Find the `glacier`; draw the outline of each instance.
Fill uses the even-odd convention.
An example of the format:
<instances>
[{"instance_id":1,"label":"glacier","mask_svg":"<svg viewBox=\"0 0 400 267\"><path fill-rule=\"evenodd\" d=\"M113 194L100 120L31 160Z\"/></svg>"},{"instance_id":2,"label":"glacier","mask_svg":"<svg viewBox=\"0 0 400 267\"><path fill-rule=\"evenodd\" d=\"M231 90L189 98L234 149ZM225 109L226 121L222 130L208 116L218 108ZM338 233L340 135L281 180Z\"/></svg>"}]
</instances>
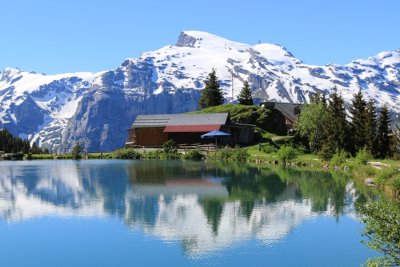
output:
<instances>
[{"instance_id":1,"label":"glacier","mask_svg":"<svg viewBox=\"0 0 400 267\"><path fill-rule=\"evenodd\" d=\"M138 114L162 113L178 113L192 111L198 109L198 102L205 79L212 68L216 69L225 98L227 102L234 102L242 87L244 81L250 81L253 97L260 101L269 100L282 102L305 103L317 92L329 94L336 88L348 105L354 93L361 89L367 99L373 99L379 108L386 103L394 115L400 113L400 50L382 52L366 59L355 60L345 65L330 64L322 66L309 65L296 58L285 48L279 45L265 43L252 45L232 41L209 33L197 31L182 31L176 44L165 46L157 50L143 53L138 57L125 59L120 66L114 70L92 73L88 72L48 75L8 68L0 72L0 128L7 128L14 134L60 153L69 152L77 141L88 151L109 151L123 146L127 136L127 130Z\"/></svg>"}]
</instances>

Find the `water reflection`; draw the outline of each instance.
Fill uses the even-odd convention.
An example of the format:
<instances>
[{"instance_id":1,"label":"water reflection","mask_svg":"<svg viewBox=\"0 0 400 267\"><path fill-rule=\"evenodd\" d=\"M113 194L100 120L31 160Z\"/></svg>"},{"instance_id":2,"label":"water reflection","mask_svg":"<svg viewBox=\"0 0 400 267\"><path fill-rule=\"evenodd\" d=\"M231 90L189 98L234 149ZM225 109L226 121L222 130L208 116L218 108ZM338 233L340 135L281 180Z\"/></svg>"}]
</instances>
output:
<instances>
[{"instance_id":1,"label":"water reflection","mask_svg":"<svg viewBox=\"0 0 400 267\"><path fill-rule=\"evenodd\" d=\"M240 165L214 164L176 161L37 161L33 162L0 162L0 219L9 222L14 222L47 216L115 216L122 219L128 226L164 240L181 242L185 252L192 257L219 250L233 243L256 238L267 245L283 239L294 228L306 220L323 215L340 217L344 211L347 215L355 216L354 203L357 198L357 193L353 185L343 176L324 172L283 169L258 168Z\"/></svg>"}]
</instances>

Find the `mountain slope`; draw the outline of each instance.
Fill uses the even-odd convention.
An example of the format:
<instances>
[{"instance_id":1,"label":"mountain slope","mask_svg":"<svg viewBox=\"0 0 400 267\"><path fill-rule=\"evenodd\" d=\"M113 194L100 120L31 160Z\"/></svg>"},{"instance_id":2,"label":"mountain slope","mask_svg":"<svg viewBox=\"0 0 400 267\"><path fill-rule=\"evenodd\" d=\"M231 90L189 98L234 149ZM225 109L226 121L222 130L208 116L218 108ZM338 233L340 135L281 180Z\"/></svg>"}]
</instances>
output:
<instances>
[{"instance_id":1,"label":"mountain slope","mask_svg":"<svg viewBox=\"0 0 400 267\"><path fill-rule=\"evenodd\" d=\"M115 70L98 73L84 73L53 75L49 76L8 69L0 73L0 126L7 127L15 134L29 137L43 145L65 151L73 147L75 142L80 142L88 151L102 151L111 150L123 145L127 135L127 130L137 114L148 113L177 113L195 110L203 87L203 81L212 68L216 68L220 83L227 101L234 100L240 91L244 81L248 80L252 86L253 94L256 98L298 103L307 102L311 95L319 91L328 94L336 87L348 103L354 93L361 89L366 97L374 99L379 106L387 103L394 113L400 113L400 50L380 53L367 59L356 60L346 65L336 65L316 66L304 64L283 47L271 44L248 45L231 41L208 33L195 31L186 31L181 33L176 44L163 47L159 50L143 53L140 57L127 59Z\"/></svg>"}]
</instances>

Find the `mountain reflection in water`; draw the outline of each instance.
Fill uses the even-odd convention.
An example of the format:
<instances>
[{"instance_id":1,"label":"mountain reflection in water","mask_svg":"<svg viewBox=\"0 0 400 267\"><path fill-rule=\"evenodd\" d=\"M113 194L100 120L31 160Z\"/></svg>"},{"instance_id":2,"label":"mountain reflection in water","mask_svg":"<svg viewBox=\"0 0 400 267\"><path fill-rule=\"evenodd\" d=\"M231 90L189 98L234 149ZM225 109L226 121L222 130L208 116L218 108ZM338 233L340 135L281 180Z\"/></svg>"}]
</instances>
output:
<instances>
[{"instance_id":1,"label":"mountain reflection in water","mask_svg":"<svg viewBox=\"0 0 400 267\"><path fill-rule=\"evenodd\" d=\"M339 217L344 212L349 216L357 217L354 206L357 196L354 186L342 175L324 172L274 168L257 168L248 166L184 161L111 161L48 161L0 162L0 219L7 222L16 222L36 218L55 216L83 217L90 216L114 216L124 221L128 226L167 241L180 241L186 254L192 257L221 249L233 243L251 239L256 239L266 244L271 244L284 238L294 228L307 220L323 215Z\"/></svg>"}]
</instances>

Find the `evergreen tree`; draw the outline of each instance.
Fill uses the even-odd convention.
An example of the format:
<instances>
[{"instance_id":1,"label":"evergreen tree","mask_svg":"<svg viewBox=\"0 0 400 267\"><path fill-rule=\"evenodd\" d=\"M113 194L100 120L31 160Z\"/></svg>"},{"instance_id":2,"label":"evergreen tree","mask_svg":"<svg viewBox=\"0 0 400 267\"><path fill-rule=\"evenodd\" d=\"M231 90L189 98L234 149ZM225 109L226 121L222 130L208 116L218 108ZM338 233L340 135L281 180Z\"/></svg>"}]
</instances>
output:
<instances>
[{"instance_id":1,"label":"evergreen tree","mask_svg":"<svg viewBox=\"0 0 400 267\"><path fill-rule=\"evenodd\" d=\"M242 105L253 105L253 100L250 89L249 83L246 80L243 85L242 89L239 95L239 103Z\"/></svg>"},{"instance_id":2,"label":"evergreen tree","mask_svg":"<svg viewBox=\"0 0 400 267\"><path fill-rule=\"evenodd\" d=\"M320 101L322 106L324 110L327 110L327 102L325 94L323 93L320 98Z\"/></svg>"},{"instance_id":3,"label":"evergreen tree","mask_svg":"<svg viewBox=\"0 0 400 267\"><path fill-rule=\"evenodd\" d=\"M350 125L350 129L352 133L352 138L351 149L353 154L364 148L366 144L366 106L367 104L363 97L361 90L359 92L353 95L352 104L350 111L352 118Z\"/></svg>"},{"instance_id":4,"label":"evergreen tree","mask_svg":"<svg viewBox=\"0 0 400 267\"><path fill-rule=\"evenodd\" d=\"M73 149L72 154L72 159L76 160L81 159L81 147L79 143L76 143Z\"/></svg>"},{"instance_id":5,"label":"evergreen tree","mask_svg":"<svg viewBox=\"0 0 400 267\"><path fill-rule=\"evenodd\" d=\"M22 139L18 137L14 137L7 129L0 129L0 151L2 151L6 153L13 153L22 152L26 154L30 151L30 144L28 140L22 140ZM41 153L41 151L38 147L38 151L40 151Z\"/></svg>"},{"instance_id":6,"label":"evergreen tree","mask_svg":"<svg viewBox=\"0 0 400 267\"><path fill-rule=\"evenodd\" d=\"M327 140L325 149L333 155L336 151L344 150L348 151L349 146L348 137L348 125L346 119L346 112L344 106L344 101L342 97L334 90L329 100L329 104L327 108L327 116L326 135Z\"/></svg>"},{"instance_id":7,"label":"evergreen tree","mask_svg":"<svg viewBox=\"0 0 400 267\"><path fill-rule=\"evenodd\" d=\"M376 141L377 136L377 132L376 109L373 100L369 100L367 103L365 113L366 113L365 118L365 140L366 148L369 153L374 156L377 156Z\"/></svg>"},{"instance_id":8,"label":"evergreen tree","mask_svg":"<svg viewBox=\"0 0 400 267\"><path fill-rule=\"evenodd\" d=\"M212 70L208 75L207 79L203 82L205 82L205 87L202 92L199 103L200 108L205 108L220 105L224 103L224 99L220 87L216 73L215 69L212 69Z\"/></svg>"},{"instance_id":9,"label":"evergreen tree","mask_svg":"<svg viewBox=\"0 0 400 267\"><path fill-rule=\"evenodd\" d=\"M379 120L377 132L377 156L381 158L385 158L389 156L390 150L390 145L389 128L390 122L389 113L387 105L385 105L381 110L379 118Z\"/></svg>"},{"instance_id":10,"label":"evergreen tree","mask_svg":"<svg viewBox=\"0 0 400 267\"><path fill-rule=\"evenodd\" d=\"M393 159L398 160L400 159L400 127L399 125L395 125L392 130L392 135L390 139L390 154Z\"/></svg>"}]
</instances>

